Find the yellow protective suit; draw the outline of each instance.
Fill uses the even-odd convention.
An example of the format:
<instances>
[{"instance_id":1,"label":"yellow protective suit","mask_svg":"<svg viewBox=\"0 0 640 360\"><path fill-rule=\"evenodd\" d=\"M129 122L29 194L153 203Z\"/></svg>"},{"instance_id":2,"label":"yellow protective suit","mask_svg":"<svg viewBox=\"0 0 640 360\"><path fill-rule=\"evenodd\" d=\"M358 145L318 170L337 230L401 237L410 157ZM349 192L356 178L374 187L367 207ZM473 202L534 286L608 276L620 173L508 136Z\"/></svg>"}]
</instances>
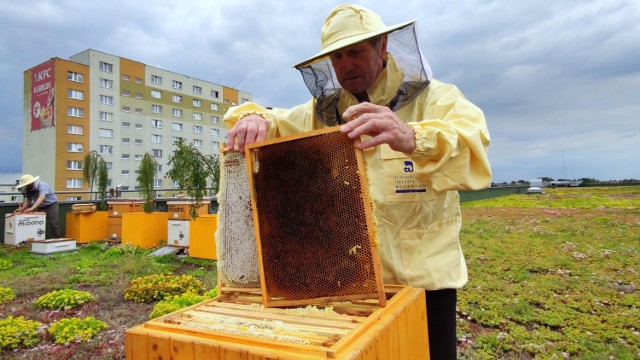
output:
<instances>
[{"instance_id":1,"label":"yellow protective suit","mask_svg":"<svg viewBox=\"0 0 640 360\"><path fill-rule=\"evenodd\" d=\"M430 84L414 100L397 111L396 115L415 130L417 147L411 155L391 150L386 144L365 151L371 198L375 206L384 284L403 284L430 290L462 287L468 280L467 270L459 239L461 219L458 190L486 188L490 185L491 172L487 156L487 149L490 141L487 126L482 111L466 99L455 86L431 80ZM230 129L238 119L248 114L256 113L271 121L268 133L269 138L294 134L324 127L314 116L315 99L291 109L266 109L254 103L246 103L230 109L225 116L225 125ZM386 106L395 95L403 77L390 55L386 67L367 92L372 103ZM359 102L349 93L344 90L338 105L340 113Z\"/></svg>"}]
</instances>

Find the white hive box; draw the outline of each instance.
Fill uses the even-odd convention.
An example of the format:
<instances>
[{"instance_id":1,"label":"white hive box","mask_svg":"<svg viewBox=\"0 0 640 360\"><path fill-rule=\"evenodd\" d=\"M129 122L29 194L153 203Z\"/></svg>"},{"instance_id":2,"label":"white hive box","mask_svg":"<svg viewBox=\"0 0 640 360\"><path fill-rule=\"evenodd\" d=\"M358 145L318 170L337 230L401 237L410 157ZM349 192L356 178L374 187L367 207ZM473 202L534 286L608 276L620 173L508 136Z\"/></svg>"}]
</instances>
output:
<instances>
[{"instance_id":1,"label":"white hive box","mask_svg":"<svg viewBox=\"0 0 640 360\"><path fill-rule=\"evenodd\" d=\"M40 254L50 254L62 252L73 251L77 251L76 244L76 240L71 238L57 238L55 239L50 239L33 241L31 244L31 253Z\"/></svg>"},{"instance_id":2,"label":"white hive box","mask_svg":"<svg viewBox=\"0 0 640 360\"><path fill-rule=\"evenodd\" d=\"M190 221L176 220L169 220L168 223L168 239L167 237L168 245L172 246L187 247L190 245L189 234L190 236Z\"/></svg>"},{"instance_id":3,"label":"white hive box","mask_svg":"<svg viewBox=\"0 0 640 360\"><path fill-rule=\"evenodd\" d=\"M17 245L27 241L44 240L45 238L46 218L46 214L42 212L36 212L38 213L18 214L5 214L5 229L4 244Z\"/></svg>"}]
</instances>

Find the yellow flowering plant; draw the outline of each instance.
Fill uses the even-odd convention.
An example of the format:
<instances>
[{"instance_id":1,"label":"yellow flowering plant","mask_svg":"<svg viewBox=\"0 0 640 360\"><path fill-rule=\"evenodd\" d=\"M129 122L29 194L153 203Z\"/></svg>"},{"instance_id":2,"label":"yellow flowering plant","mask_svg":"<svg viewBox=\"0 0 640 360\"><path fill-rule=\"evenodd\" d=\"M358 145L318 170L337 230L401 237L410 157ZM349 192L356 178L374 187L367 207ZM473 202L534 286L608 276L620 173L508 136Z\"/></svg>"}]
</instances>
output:
<instances>
[{"instance_id":1,"label":"yellow flowering plant","mask_svg":"<svg viewBox=\"0 0 640 360\"><path fill-rule=\"evenodd\" d=\"M101 331L109 327L106 323L91 316L88 316L82 319L76 317L70 318L65 318L57 321L52 324L49 329L49 333L53 338L56 344L67 344L73 342L83 342L88 341Z\"/></svg>"},{"instance_id":2,"label":"yellow flowering plant","mask_svg":"<svg viewBox=\"0 0 640 360\"><path fill-rule=\"evenodd\" d=\"M58 310L63 310L72 309L88 302L96 300L94 296L87 292L71 289L65 289L61 290L55 290L40 297L36 301L36 305L39 307Z\"/></svg>"},{"instance_id":3,"label":"yellow flowering plant","mask_svg":"<svg viewBox=\"0 0 640 360\"><path fill-rule=\"evenodd\" d=\"M40 341L39 334L38 334L41 323L33 320L25 320L23 316L15 318L10 315L8 318L0 319L0 349L17 349L20 345L27 346L32 346L36 344Z\"/></svg>"}]
</instances>

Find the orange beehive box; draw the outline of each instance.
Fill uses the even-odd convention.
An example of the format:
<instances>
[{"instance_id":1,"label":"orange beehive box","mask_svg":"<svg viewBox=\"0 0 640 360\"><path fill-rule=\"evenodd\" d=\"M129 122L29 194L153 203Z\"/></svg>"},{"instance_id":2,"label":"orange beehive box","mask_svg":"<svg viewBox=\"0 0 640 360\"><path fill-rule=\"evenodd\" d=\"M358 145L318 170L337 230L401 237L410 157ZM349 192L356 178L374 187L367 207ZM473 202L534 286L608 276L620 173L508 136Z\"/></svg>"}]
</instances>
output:
<instances>
[{"instance_id":1,"label":"orange beehive box","mask_svg":"<svg viewBox=\"0 0 640 360\"><path fill-rule=\"evenodd\" d=\"M168 221L167 213L163 212L155 212L149 213L139 212L137 213L126 213L122 215L121 238L122 244L129 244L143 248L153 248L163 242L166 242Z\"/></svg>"},{"instance_id":2,"label":"orange beehive box","mask_svg":"<svg viewBox=\"0 0 640 360\"><path fill-rule=\"evenodd\" d=\"M425 290L408 287L388 286L384 290L388 300L386 306L381 308L376 300L327 303L322 308L309 306L302 308L262 308L260 294L240 293L229 293L131 328L125 333L126 355L127 360L146 359L173 359L178 360L215 359L425 359L429 357L426 320Z\"/></svg>"},{"instance_id":3,"label":"orange beehive box","mask_svg":"<svg viewBox=\"0 0 640 360\"><path fill-rule=\"evenodd\" d=\"M107 230L107 239L118 239L118 240L122 238L122 217L118 217L110 216L108 217Z\"/></svg>"},{"instance_id":4,"label":"orange beehive box","mask_svg":"<svg viewBox=\"0 0 640 360\"><path fill-rule=\"evenodd\" d=\"M192 202L188 199L181 200L167 200L167 207L169 215L169 220L190 220L190 211ZM208 214L209 210L210 203L210 199L203 199L196 207L196 214L199 216Z\"/></svg>"},{"instance_id":5,"label":"orange beehive box","mask_svg":"<svg viewBox=\"0 0 640 360\"><path fill-rule=\"evenodd\" d=\"M77 243L86 243L94 241L102 241L107 237L108 231L108 211L93 211L95 212L79 213L68 212L66 215L66 237L76 239Z\"/></svg>"},{"instance_id":6,"label":"orange beehive box","mask_svg":"<svg viewBox=\"0 0 640 360\"><path fill-rule=\"evenodd\" d=\"M197 258L211 259L216 260L216 247L215 234L217 227L217 215L213 214L199 215L195 220L191 221L190 232L189 256Z\"/></svg>"},{"instance_id":7,"label":"orange beehive box","mask_svg":"<svg viewBox=\"0 0 640 360\"><path fill-rule=\"evenodd\" d=\"M124 213L143 212L144 201L128 200L108 200L107 202L109 214L110 217L122 217L123 212Z\"/></svg>"}]
</instances>

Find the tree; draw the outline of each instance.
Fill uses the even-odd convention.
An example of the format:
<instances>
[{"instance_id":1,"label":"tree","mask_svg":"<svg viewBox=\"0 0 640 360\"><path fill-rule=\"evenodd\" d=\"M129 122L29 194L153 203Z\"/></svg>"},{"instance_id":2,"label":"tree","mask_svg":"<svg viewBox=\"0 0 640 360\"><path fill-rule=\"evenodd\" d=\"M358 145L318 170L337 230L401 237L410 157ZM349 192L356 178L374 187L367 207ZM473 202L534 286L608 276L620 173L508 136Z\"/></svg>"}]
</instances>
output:
<instances>
[{"instance_id":1,"label":"tree","mask_svg":"<svg viewBox=\"0 0 640 360\"><path fill-rule=\"evenodd\" d=\"M151 213L154 209L154 200L155 196L154 187L154 180L157 169L157 163L149 153L145 153L139 168L139 174L136 179L138 183L142 197L145 201L144 208L144 213Z\"/></svg>"},{"instance_id":2,"label":"tree","mask_svg":"<svg viewBox=\"0 0 640 360\"><path fill-rule=\"evenodd\" d=\"M83 178L88 184L90 192L90 201L93 194L93 187L97 178L98 182L98 192L95 197L97 199L99 193L102 200L104 200L106 196L106 185L108 174L106 163L100 154L97 151L93 150L85 155L83 167Z\"/></svg>"},{"instance_id":3,"label":"tree","mask_svg":"<svg viewBox=\"0 0 640 360\"><path fill-rule=\"evenodd\" d=\"M190 215L194 220L197 215L197 206L207 194L207 180L210 179L214 193L218 193L220 175L219 160L211 155L204 155L196 148L191 144L187 144L181 139L175 143L176 149L173 154L169 159L168 165L171 167L166 176L177 182L180 189L185 191L191 199Z\"/></svg>"}]
</instances>

